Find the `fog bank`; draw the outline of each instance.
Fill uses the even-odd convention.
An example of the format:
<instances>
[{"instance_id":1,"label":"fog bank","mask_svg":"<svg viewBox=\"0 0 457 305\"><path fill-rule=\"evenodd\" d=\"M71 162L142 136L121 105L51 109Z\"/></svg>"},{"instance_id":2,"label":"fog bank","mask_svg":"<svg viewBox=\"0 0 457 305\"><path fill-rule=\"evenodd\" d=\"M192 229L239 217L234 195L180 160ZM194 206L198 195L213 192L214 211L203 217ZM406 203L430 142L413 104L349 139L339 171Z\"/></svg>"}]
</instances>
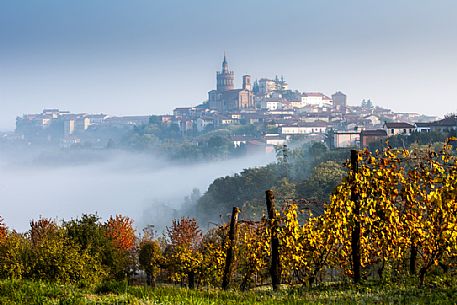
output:
<instances>
[{"instance_id":1,"label":"fog bank","mask_svg":"<svg viewBox=\"0 0 457 305\"><path fill-rule=\"evenodd\" d=\"M179 209L186 196L190 195L193 189L198 188L203 194L214 178L233 174L249 167L264 165L274 160L274 155L252 155L230 160L205 162L186 164L168 162L156 156L118 151L55 152L45 151L9 151L1 150L0 155L0 213L9 227L21 232L28 230L30 220L41 216L67 220L84 214L96 213L105 220L112 215L121 214L133 217L139 230L146 224L163 223L165 219L161 212L164 205L171 209Z\"/></svg>"}]
</instances>

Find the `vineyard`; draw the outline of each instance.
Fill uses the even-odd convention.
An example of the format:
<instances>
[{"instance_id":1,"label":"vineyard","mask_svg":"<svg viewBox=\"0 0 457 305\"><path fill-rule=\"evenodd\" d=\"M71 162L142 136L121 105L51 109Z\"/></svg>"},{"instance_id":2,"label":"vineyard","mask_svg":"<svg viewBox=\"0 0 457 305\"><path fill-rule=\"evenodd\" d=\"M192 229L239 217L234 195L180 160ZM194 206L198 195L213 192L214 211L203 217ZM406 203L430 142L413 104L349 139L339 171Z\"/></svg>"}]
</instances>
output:
<instances>
[{"instance_id":1,"label":"vineyard","mask_svg":"<svg viewBox=\"0 0 457 305\"><path fill-rule=\"evenodd\" d=\"M272 190L266 191L264 216L258 222L244 218L242 209L234 206L229 224L218 225L203 233L195 219L185 217L173 221L163 236L158 236L149 228L137 236L130 218L118 215L101 224L97 216L91 215L61 223L44 218L31 222L31 229L25 234L17 233L2 223L0 230L0 277L6 279L45 280L51 282L90 287L112 279L127 279L130 284L146 282L153 287L164 284L206 289L213 288L245 291L272 286L273 290L371 283L395 284L404 281L414 281L418 289L427 289L439 282L443 285L455 285L449 279L455 276L457 260L457 160L453 144L457 139L451 137L441 150L425 149L410 150L388 148L371 154L368 150L352 151L350 160L346 163L347 174L322 210L313 208L313 202L291 198L276 199Z\"/></svg>"}]
</instances>

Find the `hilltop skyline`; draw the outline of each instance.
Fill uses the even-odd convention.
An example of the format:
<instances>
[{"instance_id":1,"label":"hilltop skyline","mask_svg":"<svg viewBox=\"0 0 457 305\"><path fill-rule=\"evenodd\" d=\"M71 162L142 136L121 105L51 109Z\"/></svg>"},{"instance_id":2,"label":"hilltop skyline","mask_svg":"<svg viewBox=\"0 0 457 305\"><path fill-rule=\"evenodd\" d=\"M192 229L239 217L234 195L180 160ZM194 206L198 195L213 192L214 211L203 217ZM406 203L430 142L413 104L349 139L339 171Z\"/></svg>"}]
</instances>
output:
<instances>
[{"instance_id":1,"label":"hilltop skyline","mask_svg":"<svg viewBox=\"0 0 457 305\"><path fill-rule=\"evenodd\" d=\"M456 111L453 90L457 68L457 44L453 38L457 33L457 22L453 15L457 5L451 1L439 1L428 3L386 1L382 3L355 1L340 3L333 1L290 2L267 1L232 1L229 6L218 2L195 1L190 4L183 1L109 1L79 1L73 4L47 0L31 4L8 2L0 4L0 101L3 108L0 117L0 129L14 129L15 116L48 108L72 109L76 112L108 113L115 115L169 113L176 107L196 105L207 98L207 91L215 87L214 76L219 67L224 50L235 74L235 86L240 87L242 74L250 74L253 80L264 77L271 78L283 74L292 88L302 91L319 91L329 94L339 90L345 92L351 105L359 104L362 99L369 98L377 105L401 112L417 112L439 116Z\"/></svg>"}]
</instances>

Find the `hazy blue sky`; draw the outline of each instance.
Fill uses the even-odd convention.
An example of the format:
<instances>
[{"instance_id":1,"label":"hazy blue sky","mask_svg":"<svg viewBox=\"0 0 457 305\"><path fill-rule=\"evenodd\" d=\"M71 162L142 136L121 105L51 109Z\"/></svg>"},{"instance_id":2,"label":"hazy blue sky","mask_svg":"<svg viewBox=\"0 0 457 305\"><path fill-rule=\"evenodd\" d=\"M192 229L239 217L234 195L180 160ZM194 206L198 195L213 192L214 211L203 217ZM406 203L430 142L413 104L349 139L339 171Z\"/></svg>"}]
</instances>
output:
<instances>
[{"instance_id":1,"label":"hazy blue sky","mask_svg":"<svg viewBox=\"0 0 457 305\"><path fill-rule=\"evenodd\" d=\"M45 107L56 107L76 112L102 112L110 114L145 114L170 112L177 106L195 105L207 98L207 92L215 87L215 71L219 69L224 49L227 53L230 66L235 71L238 86L242 75L248 73L256 78L284 75L292 88L304 91L321 91L329 95L338 90L347 93L350 104L359 104L362 98L371 98L375 104L401 111L417 112L438 115L457 111L456 95L457 67L457 1L426 0L340 1L206 0L124 0L81 0L73 1L51 0L0 0L0 129L13 128L16 115L39 112Z\"/></svg>"}]
</instances>

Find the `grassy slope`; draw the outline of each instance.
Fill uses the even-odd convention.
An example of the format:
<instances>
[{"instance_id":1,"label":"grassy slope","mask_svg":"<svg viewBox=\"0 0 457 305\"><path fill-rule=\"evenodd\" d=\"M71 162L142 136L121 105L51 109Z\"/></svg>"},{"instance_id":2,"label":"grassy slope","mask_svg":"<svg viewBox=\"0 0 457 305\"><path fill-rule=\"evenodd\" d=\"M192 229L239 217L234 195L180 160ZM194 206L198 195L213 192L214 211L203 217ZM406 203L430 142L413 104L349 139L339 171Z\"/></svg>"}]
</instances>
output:
<instances>
[{"instance_id":1,"label":"grassy slope","mask_svg":"<svg viewBox=\"0 0 457 305\"><path fill-rule=\"evenodd\" d=\"M41 282L0 280L0 304L272 304L399 304L457 304L457 287L443 288L432 288L419 289L413 286L404 287L400 286L365 286L357 288L348 286L335 288L329 287L307 290L287 290L276 293L269 291L259 291L243 293L239 292L225 292L218 290L197 290L193 291L186 289L171 287L161 287L154 290L137 286L127 286L123 284L117 284L96 290L80 289L74 286L66 286L54 284L48 284Z\"/></svg>"}]
</instances>

